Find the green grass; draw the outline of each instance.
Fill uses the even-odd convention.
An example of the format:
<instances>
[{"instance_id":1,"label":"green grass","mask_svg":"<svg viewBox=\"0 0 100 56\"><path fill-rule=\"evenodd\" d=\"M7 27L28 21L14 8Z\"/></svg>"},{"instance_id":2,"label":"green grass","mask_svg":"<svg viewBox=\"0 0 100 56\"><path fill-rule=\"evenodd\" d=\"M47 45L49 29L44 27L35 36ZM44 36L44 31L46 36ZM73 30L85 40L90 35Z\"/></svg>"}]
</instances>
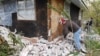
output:
<instances>
[{"instance_id":1,"label":"green grass","mask_svg":"<svg viewBox=\"0 0 100 56\"><path fill-rule=\"evenodd\" d=\"M100 42L99 42L88 37L87 37L85 41L86 43L86 47L88 52L87 56L100 56Z\"/></svg>"},{"instance_id":2,"label":"green grass","mask_svg":"<svg viewBox=\"0 0 100 56\"><path fill-rule=\"evenodd\" d=\"M5 41L4 43L0 44L0 56L7 56L12 55L15 51L15 49L9 47L8 43Z\"/></svg>"}]
</instances>

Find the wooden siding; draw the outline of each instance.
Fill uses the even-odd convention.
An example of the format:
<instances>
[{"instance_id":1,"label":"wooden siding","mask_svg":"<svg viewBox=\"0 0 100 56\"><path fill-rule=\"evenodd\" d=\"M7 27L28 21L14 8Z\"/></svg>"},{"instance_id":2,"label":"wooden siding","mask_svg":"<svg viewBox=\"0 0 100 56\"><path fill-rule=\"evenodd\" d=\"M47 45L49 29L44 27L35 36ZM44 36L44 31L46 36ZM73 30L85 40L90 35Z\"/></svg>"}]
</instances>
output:
<instances>
[{"instance_id":1,"label":"wooden siding","mask_svg":"<svg viewBox=\"0 0 100 56\"><path fill-rule=\"evenodd\" d=\"M51 19L51 35L50 40L52 40L57 37L57 36L62 35L62 25L59 24L59 18L60 14L59 13L54 11L54 10L51 9L51 17L50 15ZM60 4L63 9L64 4L64 0L51 0L51 5L57 9L60 9L59 5L60 7Z\"/></svg>"}]
</instances>

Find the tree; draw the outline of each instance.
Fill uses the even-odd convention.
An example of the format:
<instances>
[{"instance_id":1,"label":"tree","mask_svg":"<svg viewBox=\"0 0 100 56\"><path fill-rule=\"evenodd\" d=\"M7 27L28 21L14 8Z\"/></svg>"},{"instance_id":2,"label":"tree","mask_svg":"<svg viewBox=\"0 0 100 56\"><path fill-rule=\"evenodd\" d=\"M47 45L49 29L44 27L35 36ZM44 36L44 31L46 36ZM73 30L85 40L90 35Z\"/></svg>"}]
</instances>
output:
<instances>
[{"instance_id":1,"label":"tree","mask_svg":"<svg viewBox=\"0 0 100 56\"><path fill-rule=\"evenodd\" d=\"M93 0L93 2L90 2L90 0L86 0L92 5L90 6L88 6L88 10L84 11L84 17L90 18L88 17L93 17L95 21L95 26L98 26L96 27L100 26L99 21L100 23L100 18L99 20L100 16L100 0L96 1L97 0Z\"/></svg>"}]
</instances>

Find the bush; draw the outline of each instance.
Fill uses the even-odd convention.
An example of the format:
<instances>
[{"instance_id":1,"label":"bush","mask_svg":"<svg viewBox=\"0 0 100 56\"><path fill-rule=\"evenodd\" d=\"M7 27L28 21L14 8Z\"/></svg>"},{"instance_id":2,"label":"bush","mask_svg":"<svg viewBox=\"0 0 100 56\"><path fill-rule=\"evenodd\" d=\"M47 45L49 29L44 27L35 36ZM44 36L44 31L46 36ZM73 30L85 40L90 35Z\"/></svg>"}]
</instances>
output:
<instances>
[{"instance_id":1,"label":"bush","mask_svg":"<svg viewBox=\"0 0 100 56\"><path fill-rule=\"evenodd\" d=\"M96 31L94 32L100 35L100 27L94 27L94 29L92 30Z\"/></svg>"},{"instance_id":2,"label":"bush","mask_svg":"<svg viewBox=\"0 0 100 56\"><path fill-rule=\"evenodd\" d=\"M17 49L9 46L11 46L12 46L12 44L10 45L8 43L5 39L5 41L1 41L5 38L0 35L0 56L7 56L14 55L17 51ZM22 44L21 40L19 36L15 36L15 33L14 35L11 31L8 35L8 38L11 38L13 42L13 45L14 46L18 46L15 44L19 44L22 48L23 46L23 42Z\"/></svg>"},{"instance_id":3,"label":"bush","mask_svg":"<svg viewBox=\"0 0 100 56\"><path fill-rule=\"evenodd\" d=\"M100 56L100 42L97 41L89 38L88 37L85 41L86 43L86 47L89 53L88 52L87 56Z\"/></svg>"}]
</instances>

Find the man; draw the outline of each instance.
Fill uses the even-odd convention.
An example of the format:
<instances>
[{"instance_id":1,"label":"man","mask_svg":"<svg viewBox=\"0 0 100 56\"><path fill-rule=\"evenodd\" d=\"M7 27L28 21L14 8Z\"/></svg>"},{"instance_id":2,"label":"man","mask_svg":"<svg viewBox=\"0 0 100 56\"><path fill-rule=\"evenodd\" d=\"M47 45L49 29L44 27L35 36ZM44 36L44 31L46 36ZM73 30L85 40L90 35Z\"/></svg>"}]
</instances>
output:
<instances>
[{"instance_id":1,"label":"man","mask_svg":"<svg viewBox=\"0 0 100 56\"><path fill-rule=\"evenodd\" d=\"M77 51L82 51L83 53L87 53L86 52L82 50L81 45L81 35L80 37L81 33L81 30L82 32L81 27L77 26L79 25L74 22L70 20L66 20L63 18L61 18L60 21L61 24L63 24L63 34L65 39L66 37L69 32L73 32L75 34L73 35L74 39L75 47Z\"/></svg>"},{"instance_id":2,"label":"man","mask_svg":"<svg viewBox=\"0 0 100 56\"><path fill-rule=\"evenodd\" d=\"M89 26L92 26L93 22L93 18L91 18L89 22Z\"/></svg>"},{"instance_id":3,"label":"man","mask_svg":"<svg viewBox=\"0 0 100 56\"><path fill-rule=\"evenodd\" d=\"M88 32L90 32L91 28L91 27L93 24L93 18L92 18L88 21L87 22L84 29Z\"/></svg>"}]
</instances>

